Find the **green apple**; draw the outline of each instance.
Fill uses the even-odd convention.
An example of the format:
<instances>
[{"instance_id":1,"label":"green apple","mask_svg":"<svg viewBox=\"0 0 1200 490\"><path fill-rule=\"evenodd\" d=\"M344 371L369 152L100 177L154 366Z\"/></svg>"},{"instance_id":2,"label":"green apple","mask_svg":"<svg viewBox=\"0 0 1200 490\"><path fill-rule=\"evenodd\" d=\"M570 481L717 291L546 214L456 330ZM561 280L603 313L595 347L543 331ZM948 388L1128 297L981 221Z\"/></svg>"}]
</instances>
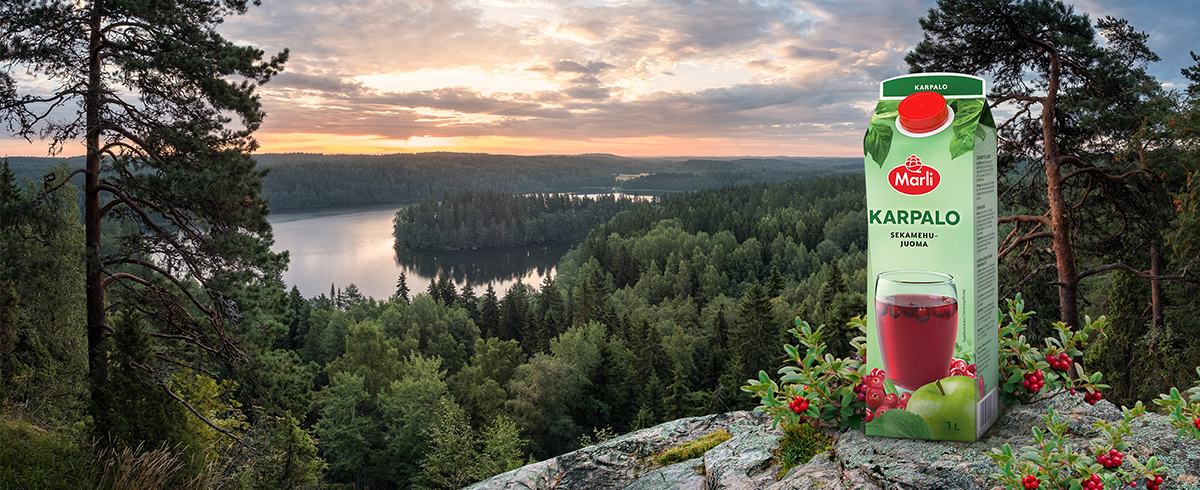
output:
<instances>
[{"instance_id":1,"label":"green apple","mask_svg":"<svg viewBox=\"0 0 1200 490\"><path fill-rule=\"evenodd\" d=\"M976 380L968 376L951 376L920 387L911 396L906 409L924 418L932 430L936 440L945 440L972 442L976 441Z\"/></svg>"}]
</instances>

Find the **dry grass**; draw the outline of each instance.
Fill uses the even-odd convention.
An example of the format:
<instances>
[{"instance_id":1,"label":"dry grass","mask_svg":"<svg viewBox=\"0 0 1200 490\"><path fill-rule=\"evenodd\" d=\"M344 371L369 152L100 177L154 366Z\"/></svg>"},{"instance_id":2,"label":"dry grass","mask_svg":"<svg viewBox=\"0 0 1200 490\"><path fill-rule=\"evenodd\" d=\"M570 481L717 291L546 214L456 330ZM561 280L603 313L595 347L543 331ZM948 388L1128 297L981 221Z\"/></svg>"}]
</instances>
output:
<instances>
[{"instance_id":1,"label":"dry grass","mask_svg":"<svg viewBox=\"0 0 1200 490\"><path fill-rule=\"evenodd\" d=\"M204 466L193 475L184 455L165 446L147 451L140 446L118 449L107 449L96 455L97 468L102 465L103 469L99 474L99 481L92 482L92 488L101 488L113 490L143 490L170 488L183 489L209 489L221 487L222 480L219 470L211 463Z\"/></svg>"}]
</instances>

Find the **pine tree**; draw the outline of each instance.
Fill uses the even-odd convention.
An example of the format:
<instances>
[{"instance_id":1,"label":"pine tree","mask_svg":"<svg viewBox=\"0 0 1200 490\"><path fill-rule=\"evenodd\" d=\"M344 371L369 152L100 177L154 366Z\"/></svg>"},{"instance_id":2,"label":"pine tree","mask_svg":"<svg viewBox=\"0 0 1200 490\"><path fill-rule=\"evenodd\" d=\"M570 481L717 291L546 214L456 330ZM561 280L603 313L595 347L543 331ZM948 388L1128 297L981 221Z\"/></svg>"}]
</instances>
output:
<instances>
[{"instance_id":1,"label":"pine tree","mask_svg":"<svg viewBox=\"0 0 1200 490\"><path fill-rule=\"evenodd\" d=\"M518 340L527 355L532 356L535 347L524 341L529 321L529 305L530 287L517 281L506 293L501 304L501 319L498 337L502 340Z\"/></svg>"},{"instance_id":2,"label":"pine tree","mask_svg":"<svg viewBox=\"0 0 1200 490\"><path fill-rule=\"evenodd\" d=\"M1146 70L1149 64L1160 60L1147 46L1148 33L1136 31L1126 20L1104 17L1095 21L1059 0L1033 1L1005 0L982 2L970 0L942 0L919 21L925 36L905 58L912 72L949 72L974 74L990 80L989 104L1017 103L1025 107L999 123L1000 173L1019 171L1029 176L1002 193L1009 209L1028 210L1028 214L1000 217L999 224L1014 227L1001 244L997 257L1019 259L1007 261L1017 274L1031 274L1045 265L1055 269L1059 319L1073 329L1079 326L1080 281L1090 276L1118 269L1135 272L1144 279L1184 279L1183 275L1146 274L1126 263L1092 264L1076 255L1112 247L1147 250L1157 246L1165 220L1161 210L1173 207L1169 196L1162 189L1167 167L1179 167L1175 157L1155 163L1153 150L1161 144L1141 140L1150 132L1146 126L1165 90ZM1082 271L1080 265L1095 265Z\"/></svg>"},{"instance_id":3,"label":"pine tree","mask_svg":"<svg viewBox=\"0 0 1200 490\"><path fill-rule=\"evenodd\" d=\"M687 416L690 411L687 402L687 396L689 391L683 371L682 365L676 361L673 371L672 383L666 390L668 397L663 401L664 409L664 421L675 420Z\"/></svg>"},{"instance_id":4,"label":"pine tree","mask_svg":"<svg viewBox=\"0 0 1200 490\"><path fill-rule=\"evenodd\" d=\"M591 270L586 279L579 287L577 298L579 306L575 312L574 325L585 325L591 321L596 321L607 325L605 310L605 303L609 295L605 280L604 273L598 266Z\"/></svg>"},{"instance_id":5,"label":"pine tree","mask_svg":"<svg viewBox=\"0 0 1200 490\"><path fill-rule=\"evenodd\" d=\"M431 297L439 301L448 306L455 304L457 300L457 294L453 282L445 271L440 271L439 276L436 282L431 282L430 289Z\"/></svg>"},{"instance_id":6,"label":"pine tree","mask_svg":"<svg viewBox=\"0 0 1200 490\"><path fill-rule=\"evenodd\" d=\"M500 302L492 285L489 282L480 309L480 327L483 338L491 338L500 336L500 329L501 317Z\"/></svg>"},{"instance_id":7,"label":"pine tree","mask_svg":"<svg viewBox=\"0 0 1200 490\"><path fill-rule=\"evenodd\" d=\"M776 372L781 361L780 330L774 324L771 305L765 289L756 281L747 291L739 307L737 350L740 358L745 364L744 379L755 378L759 371Z\"/></svg>"},{"instance_id":8,"label":"pine tree","mask_svg":"<svg viewBox=\"0 0 1200 490\"><path fill-rule=\"evenodd\" d=\"M467 311L472 320L479 326L481 319L478 303L478 300L476 296L470 280L466 280L457 299L459 306Z\"/></svg>"},{"instance_id":9,"label":"pine tree","mask_svg":"<svg viewBox=\"0 0 1200 490\"><path fill-rule=\"evenodd\" d=\"M662 338L657 327L647 319L642 319L638 333L631 343L631 349L635 351L637 370L645 376L652 374L661 378L660 374L666 374L666 357L662 345Z\"/></svg>"},{"instance_id":10,"label":"pine tree","mask_svg":"<svg viewBox=\"0 0 1200 490\"><path fill-rule=\"evenodd\" d=\"M536 300L536 307L533 320L536 325L535 343L538 352L547 352L550 340L556 337L565 330L564 311L564 302L552 276L547 275L542 282L540 290Z\"/></svg>"},{"instance_id":11,"label":"pine tree","mask_svg":"<svg viewBox=\"0 0 1200 490\"><path fill-rule=\"evenodd\" d=\"M108 388L108 289L116 284L147 309L148 324L234 365L246 364L251 354L234 333L242 329L244 297L278 287L271 295L282 296L281 274L287 257L272 253L267 203L261 196L263 171L249 155L258 147L252 136L265 118L256 89L282 70L288 51L264 61L262 50L229 42L216 31L224 16L245 13L249 3L212 0L180 0L172 2L0 2L0 36L6 68L0 77L0 116L17 137L48 139L51 154L81 139L86 150L85 165L46 190L50 193L78 173L84 176L85 285L90 382L96 421L106 420L103 394ZM47 94L41 84L20 87L8 70L19 69L55 88ZM123 227L104 226L121 236L102 244L101 226L107 219L124 223ZM78 106L77 117L44 117L52 108ZM157 370L158 360L146 367Z\"/></svg>"},{"instance_id":12,"label":"pine tree","mask_svg":"<svg viewBox=\"0 0 1200 490\"><path fill-rule=\"evenodd\" d=\"M777 297L781 294L785 286L784 280L777 266L772 266L768 290L768 297L772 298Z\"/></svg>"},{"instance_id":13,"label":"pine tree","mask_svg":"<svg viewBox=\"0 0 1200 490\"><path fill-rule=\"evenodd\" d=\"M397 285L396 296L405 303L410 303L409 295L410 291L408 286L405 272L402 270L399 275Z\"/></svg>"},{"instance_id":14,"label":"pine tree","mask_svg":"<svg viewBox=\"0 0 1200 490\"><path fill-rule=\"evenodd\" d=\"M729 360L729 352L730 342L724 302L718 308L709 327L707 335L708 339L708 359L704 386L719 386L719 378L726 368Z\"/></svg>"}]
</instances>

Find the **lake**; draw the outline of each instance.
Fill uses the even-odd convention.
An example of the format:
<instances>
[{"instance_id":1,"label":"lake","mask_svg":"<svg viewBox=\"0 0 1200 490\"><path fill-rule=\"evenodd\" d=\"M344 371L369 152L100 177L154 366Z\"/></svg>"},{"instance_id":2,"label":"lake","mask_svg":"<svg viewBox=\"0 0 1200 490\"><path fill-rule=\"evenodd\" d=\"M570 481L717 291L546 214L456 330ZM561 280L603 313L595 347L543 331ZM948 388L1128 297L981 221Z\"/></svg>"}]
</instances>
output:
<instances>
[{"instance_id":1,"label":"lake","mask_svg":"<svg viewBox=\"0 0 1200 490\"><path fill-rule=\"evenodd\" d=\"M427 290L430 282L437 279L439 271L446 271L460 288L469 278L478 297L482 296L488 283L492 284L500 298L517 280L537 288L547 274L553 273L560 258L571 248L571 244L554 243L515 248L445 252L406 251L397 255L392 234L394 214L405 205L343 206L275 211L269 216L276 242L272 249L276 252L289 251L290 265L283 278L289 290L295 285L307 299L329 293L331 286L342 289L353 282L364 295L384 300L395 293L399 274L404 271L411 297Z\"/></svg>"}]
</instances>

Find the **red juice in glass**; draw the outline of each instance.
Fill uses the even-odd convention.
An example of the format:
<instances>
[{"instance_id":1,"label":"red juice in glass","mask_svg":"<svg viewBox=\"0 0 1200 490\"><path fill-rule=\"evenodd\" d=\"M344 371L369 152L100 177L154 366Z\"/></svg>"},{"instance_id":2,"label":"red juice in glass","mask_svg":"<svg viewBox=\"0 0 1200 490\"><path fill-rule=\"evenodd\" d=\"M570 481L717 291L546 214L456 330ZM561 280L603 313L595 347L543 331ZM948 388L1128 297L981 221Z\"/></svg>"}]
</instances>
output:
<instances>
[{"instance_id":1,"label":"red juice in glass","mask_svg":"<svg viewBox=\"0 0 1200 490\"><path fill-rule=\"evenodd\" d=\"M884 369L889 380L900 387L911 391L947 376L950 363L953 358L957 333L958 314L953 282L948 275L923 271L894 271L880 275L875 302L876 326ZM946 277L943 282L936 277L926 277L929 273Z\"/></svg>"},{"instance_id":2,"label":"red juice in glass","mask_svg":"<svg viewBox=\"0 0 1200 490\"><path fill-rule=\"evenodd\" d=\"M900 294L875 301L879 339L884 368L888 379L905 389L913 390L947 376L950 363L953 357L957 330L957 304L954 299L943 296L915 294Z\"/></svg>"}]
</instances>

